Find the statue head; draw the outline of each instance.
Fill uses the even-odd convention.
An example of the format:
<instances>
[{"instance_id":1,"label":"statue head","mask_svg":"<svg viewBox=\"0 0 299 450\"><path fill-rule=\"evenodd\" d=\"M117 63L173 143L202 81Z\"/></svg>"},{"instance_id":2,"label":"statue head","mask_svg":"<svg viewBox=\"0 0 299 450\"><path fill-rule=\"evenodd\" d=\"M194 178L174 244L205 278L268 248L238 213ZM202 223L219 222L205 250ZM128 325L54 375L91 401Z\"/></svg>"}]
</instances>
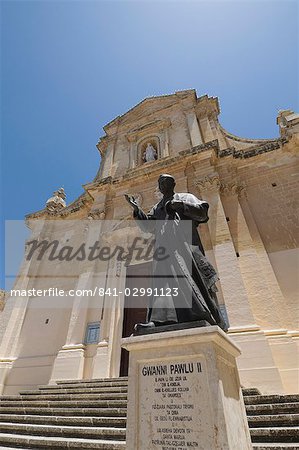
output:
<instances>
[{"instance_id":1,"label":"statue head","mask_svg":"<svg viewBox=\"0 0 299 450\"><path fill-rule=\"evenodd\" d=\"M171 194L173 191L176 183L175 182L175 178L168 174L161 174L158 179L158 183L160 192L164 195Z\"/></svg>"}]
</instances>

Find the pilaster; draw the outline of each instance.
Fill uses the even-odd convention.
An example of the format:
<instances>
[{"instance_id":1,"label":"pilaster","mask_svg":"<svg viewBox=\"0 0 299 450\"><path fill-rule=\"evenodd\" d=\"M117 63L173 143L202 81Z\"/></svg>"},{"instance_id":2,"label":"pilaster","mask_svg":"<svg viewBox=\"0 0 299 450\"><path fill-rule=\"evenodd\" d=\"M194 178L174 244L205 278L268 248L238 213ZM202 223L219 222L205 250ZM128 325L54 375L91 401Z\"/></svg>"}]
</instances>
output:
<instances>
[{"instance_id":1,"label":"pilaster","mask_svg":"<svg viewBox=\"0 0 299 450\"><path fill-rule=\"evenodd\" d=\"M124 294L126 279L126 269L124 262L113 260L110 264L107 275L106 290L110 289L111 292L121 292L118 297L105 294L103 317L100 335L100 341L97 348L97 352L94 358L93 365L93 378L106 377L119 377L121 349L120 343L122 336L123 308L124 308Z\"/></svg>"},{"instance_id":2,"label":"pilaster","mask_svg":"<svg viewBox=\"0 0 299 450\"><path fill-rule=\"evenodd\" d=\"M209 215L210 219L208 223L217 268L228 314L230 325L232 330L241 328L255 330L259 329L255 321L237 260L236 253L226 218L219 191L220 187L220 179L216 176L207 177L197 180L196 184L202 194L203 198L210 204Z\"/></svg>"},{"instance_id":3,"label":"pilaster","mask_svg":"<svg viewBox=\"0 0 299 450\"><path fill-rule=\"evenodd\" d=\"M185 114L187 121L191 139L192 147L195 147L202 144L203 142L200 131L196 115L194 110L190 110L185 112Z\"/></svg>"},{"instance_id":4,"label":"pilaster","mask_svg":"<svg viewBox=\"0 0 299 450\"><path fill-rule=\"evenodd\" d=\"M228 226L232 236L233 241L238 263L253 315L256 322L262 329L281 329L283 325L281 318L281 305L273 301L273 299L263 272L263 268L257 255L256 251L240 202L246 202L246 191L245 186L237 182L222 184L220 188L224 206L225 214L229 221Z\"/></svg>"},{"instance_id":5,"label":"pilaster","mask_svg":"<svg viewBox=\"0 0 299 450\"><path fill-rule=\"evenodd\" d=\"M73 304L70 320L68 326L68 330L66 340L64 345L58 353L55 359L50 380L50 384L54 384L57 380L68 379L83 379L84 361L84 354L85 346L83 342L84 338L86 323L86 319L88 308L88 297L81 295L75 297ZM89 283L91 274L89 271L80 275L77 283L76 290L86 289Z\"/></svg>"},{"instance_id":6,"label":"pilaster","mask_svg":"<svg viewBox=\"0 0 299 450\"><path fill-rule=\"evenodd\" d=\"M5 386L8 380L11 371L18 356L18 351L20 344L21 333L27 310L30 300L30 296L20 296L16 297L8 297L6 307L10 306L10 313L6 329L0 345L0 395L5 390ZM30 285L30 279L29 272L33 261L28 261L24 258L17 280L13 288L15 290L27 290ZM32 230L30 240L39 238L44 228L45 220L34 220L28 221L28 225ZM5 310L2 314L2 318L4 318Z\"/></svg>"},{"instance_id":7,"label":"pilaster","mask_svg":"<svg viewBox=\"0 0 299 450\"><path fill-rule=\"evenodd\" d=\"M18 296L20 297L15 297L8 300L13 302L13 307L11 313L3 339L0 346L0 394L3 393L10 372L13 367L13 363L17 358L18 348L20 344L20 336L28 305L30 298L27 296ZM25 275L23 275L14 287L14 289L27 290L30 279Z\"/></svg>"},{"instance_id":8,"label":"pilaster","mask_svg":"<svg viewBox=\"0 0 299 450\"><path fill-rule=\"evenodd\" d=\"M208 223L215 257L217 271L219 275L222 290L230 324L229 333L234 341L242 348L242 355L237 363L240 371L241 383L245 386L252 387L264 385L260 380L264 376L265 386L271 392L284 392L280 373L276 365L267 339L256 322L251 304L238 260L237 254L230 231L220 195L221 183L217 175L200 179L196 183L201 192L203 197L210 204L209 215L210 219Z\"/></svg>"},{"instance_id":9,"label":"pilaster","mask_svg":"<svg viewBox=\"0 0 299 450\"><path fill-rule=\"evenodd\" d=\"M282 293L264 245L252 213L247 199L247 195L241 195L239 198L240 205L254 246L259 263L261 273L269 291L270 291L274 308L280 316L280 323L283 328L293 329L299 326L298 325L296 318L292 316L287 306L286 301ZM272 310L271 314L275 312Z\"/></svg>"}]
</instances>

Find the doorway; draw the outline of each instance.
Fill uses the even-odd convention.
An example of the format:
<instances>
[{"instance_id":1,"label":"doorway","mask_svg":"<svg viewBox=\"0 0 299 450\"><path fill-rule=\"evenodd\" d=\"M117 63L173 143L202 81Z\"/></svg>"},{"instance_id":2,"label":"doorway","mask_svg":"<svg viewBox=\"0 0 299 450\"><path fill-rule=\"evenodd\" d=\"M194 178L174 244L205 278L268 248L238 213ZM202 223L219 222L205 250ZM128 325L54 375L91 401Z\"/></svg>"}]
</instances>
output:
<instances>
[{"instance_id":1,"label":"doorway","mask_svg":"<svg viewBox=\"0 0 299 450\"><path fill-rule=\"evenodd\" d=\"M122 337L128 337L133 333L134 325L140 322L142 323L146 321L147 307L150 298L146 296L133 296L133 288L147 288L151 287L152 266L152 262L148 262L146 263L138 264L127 267L126 282L126 287L130 294L131 295L125 296ZM121 351L120 376L128 376L129 356L129 352L122 348Z\"/></svg>"}]
</instances>

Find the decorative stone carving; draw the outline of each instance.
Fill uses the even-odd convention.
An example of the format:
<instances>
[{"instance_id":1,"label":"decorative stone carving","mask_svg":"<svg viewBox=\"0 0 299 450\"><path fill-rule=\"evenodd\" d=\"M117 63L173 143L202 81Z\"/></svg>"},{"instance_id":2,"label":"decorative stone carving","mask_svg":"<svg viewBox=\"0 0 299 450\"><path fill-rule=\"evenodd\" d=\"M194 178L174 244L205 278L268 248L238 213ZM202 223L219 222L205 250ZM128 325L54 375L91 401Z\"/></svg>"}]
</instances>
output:
<instances>
[{"instance_id":1,"label":"decorative stone carving","mask_svg":"<svg viewBox=\"0 0 299 450\"><path fill-rule=\"evenodd\" d=\"M46 203L46 209L51 212L53 211L53 212L61 209L66 207L66 203L65 200L66 196L65 192L63 188L59 189L53 193L53 196L48 199Z\"/></svg>"},{"instance_id":2,"label":"decorative stone carving","mask_svg":"<svg viewBox=\"0 0 299 450\"><path fill-rule=\"evenodd\" d=\"M200 191L219 191L223 195L236 195L240 198L246 196L246 186L244 182L237 182L239 181L228 183L222 183L217 175L207 176L201 179L196 181L196 185Z\"/></svg>"},{"instance_id":3,"label":"decorative stone carving","mask_svg":"<svg viewBox=\"0 0 299 450\"><path fill-rule=\"evenodd\" d=\"M196 181L196 185L199 189L201 191L210 191L219 190L221 185L219 178L217 175L212 175L214 176L207 176L201 179Z\"/></svg>"},{"instance_id":4,"label":"decorative stone carving","mask_svg":"<svg viewBox=\"0 0 299 450\"><path fill-rule=\"evenodd\" d=\"M171 124L171 119L165 119L163 120L157 120L143 125L130 131L125 135L130 143L130 169L133 169L147 162L150 162L169 155L169 144L168 129ZM156 156L152 150L148 151L148 155L145 154L148 143L155 149Z\"/></svg>"},{"instance_id":5,"label":"decorative stone carving","mask_svg":"<svg viewBox=\"0 0 299 450\"><path fill-rule=\"evenodd\" d=\"M101 220L105 219L106 213L106 211L104 210L97 209L90 211L88 215L88 219L92 219Z\"/></svg>"},{"instance_id":6,"label":"decorative stone carving","mask_svg":"<svg viewBox=\"0 0 299 450\"><path fill-rule=\"evenodd\" d=\"M228 184L222 183L221 182L220 189L221 194L226 195L237 195L239 198L247 196L246 195L246 186L244 182L241 183L237 182L234 182L230 183L226 183Z\"/></svg>"},{"instance_id":7,"label":"decorative stone carving","mask_svg":"<svg viewBox=\"0 0 299 450\"><path fill-rule=\"evenodd\" d=\"M278 112L277 123L278 124L280 129L280 133L282 137L290 136L295 133L298 133L299 129L299 113L294 113L294 111L290 110L283 110Z\"/></svg>"},{"instance_id":8,"label":"decorative stone carving","mask_svg":"<svg viewBox=\"0 0 299 450\"><path fill-rule=\"evenodd\" d=\"M230 147L226 149L220 150L216 150L217 156L220 158L228 156L232 156L236 159L244 159L249 158L265 153L280 149L281 145L282 145L288 142L288 137L284 136L284 137L280 138L253 146L243 150L236 150L235 147Z\"/></svg>"},{"instance_id":9,"label":"decorative stone carving","mask_svg":"<svg viewBox=\"0 0 299 450\"><path fill-rule=\"evenodd\" d=\"M106 211L105 210L95 209L91 211L88 214L85 227L84 228L84 233L88 233L89 229L90 229L90 225L93 220L104 220L106 215Z\"/></svg>"}]
</instances>

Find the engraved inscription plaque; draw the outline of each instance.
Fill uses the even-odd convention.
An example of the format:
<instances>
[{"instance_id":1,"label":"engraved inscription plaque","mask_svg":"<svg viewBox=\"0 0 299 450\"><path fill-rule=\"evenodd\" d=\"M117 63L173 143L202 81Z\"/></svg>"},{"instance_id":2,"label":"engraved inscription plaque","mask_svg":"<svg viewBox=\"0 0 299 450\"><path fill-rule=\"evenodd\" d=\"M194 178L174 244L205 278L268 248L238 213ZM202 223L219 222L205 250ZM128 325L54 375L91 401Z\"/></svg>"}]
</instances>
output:
<instances>
[{"instance_id":1,"label":"engraved inscription plaque","mask_svg":"<svg viewBox=\"0 0 299 450\"><path fill-rule=\"evenodd\" d=\"M205 362L203 357L186 356L186 357L165 362L165 361L154 360L145 364L139 363L138 368L139 391L140 399L138 415L139 420L138 450L188 450L192 449L203 450L214 447L216 429L214 429L211 410L209 388Z\"/></svg>"}]
</instances>

